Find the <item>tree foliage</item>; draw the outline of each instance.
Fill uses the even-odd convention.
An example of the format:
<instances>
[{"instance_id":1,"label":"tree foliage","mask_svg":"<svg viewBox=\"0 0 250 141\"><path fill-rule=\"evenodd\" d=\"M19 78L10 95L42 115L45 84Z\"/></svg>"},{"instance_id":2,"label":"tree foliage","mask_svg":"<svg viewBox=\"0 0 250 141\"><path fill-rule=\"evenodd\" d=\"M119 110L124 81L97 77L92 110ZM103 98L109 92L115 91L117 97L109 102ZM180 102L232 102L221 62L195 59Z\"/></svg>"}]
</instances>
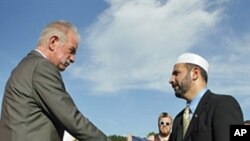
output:
<instances>
[{"instance_id":1,"label":"tree foliage","mask_svg":"<svg viewBox=\"0 0 250 141\"><path fill-rule=\"evenodd\" d=\"M113 141L127 141L127 137L122 136L118 135L112 135L108 137Z\"/></svg>"},{"instance_id":2,"label":"tree foliage","mask_svg":"<svg viewBox=\"0 0 250 141\"><path fill-rule=\"evenodd\" d=\"M149 132L147 136L148 137L152 135L155 135L156 133L152 131L153 132Z\"/></svg>"}]
</instances>

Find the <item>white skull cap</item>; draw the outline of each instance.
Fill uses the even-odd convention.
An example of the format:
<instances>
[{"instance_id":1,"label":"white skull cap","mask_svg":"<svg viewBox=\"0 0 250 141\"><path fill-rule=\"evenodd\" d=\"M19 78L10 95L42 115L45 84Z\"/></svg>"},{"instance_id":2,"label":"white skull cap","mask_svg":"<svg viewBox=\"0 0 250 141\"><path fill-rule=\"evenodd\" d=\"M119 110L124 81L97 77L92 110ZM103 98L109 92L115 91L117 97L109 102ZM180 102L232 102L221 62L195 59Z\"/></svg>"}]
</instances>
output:
<instances>
[{"instance_id":1,"label":"white skull cap","mask_svg":"<svg viewBox=\"0 0 250 141\"><path fill-rule=\"evenodd\" d=\"M207 74L208 72L209 65L208 63L204 58L196 54L192 53L184 53L180 55L177 59L176 64L183 63L189 63L197 65L204 69L206 72Z\"/></svg>"}]
</instances>

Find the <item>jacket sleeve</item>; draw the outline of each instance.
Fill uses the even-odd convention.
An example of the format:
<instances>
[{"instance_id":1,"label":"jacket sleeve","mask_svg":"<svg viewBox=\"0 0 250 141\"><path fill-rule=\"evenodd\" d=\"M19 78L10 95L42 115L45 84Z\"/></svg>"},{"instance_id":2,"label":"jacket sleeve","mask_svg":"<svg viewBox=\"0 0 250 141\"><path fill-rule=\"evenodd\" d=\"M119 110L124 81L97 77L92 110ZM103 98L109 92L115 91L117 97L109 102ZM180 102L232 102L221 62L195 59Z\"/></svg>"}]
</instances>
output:
<instances>
[{"instance_id":1,"label":"jacket sleeve","mask_svg":"<svg viewBox=\"0 0 250 141\"><path fill-rule=\"evenodd\" d=\"M230 139L230 125L237 124L243 124L243 115L240 106L236 100L236 99L231 96L220 96L220 97L216 103L215 109L212 121L213 121L212 123L213 135L214 141L229 141Z\"/></svg>"},{"instance_id":2,"label":"jacket sleeve","mask_svg":"<svg viewBox=\"0 0 250 141\"><path fill-rule=\"evenodd\" d=\"M88 141L107 141L108 139L106 135L102 132L93 124L85 117L83 116L74 103L72 99L65 89L63 81L61 75L59 71L53 64L48 61L42 60L37 66L33 78L33 85L36 95L37 100L39 105L43 110L56 125L61 126L65 129L76 138L81 141L81 140Z\"/></svg>"}]
</instances>

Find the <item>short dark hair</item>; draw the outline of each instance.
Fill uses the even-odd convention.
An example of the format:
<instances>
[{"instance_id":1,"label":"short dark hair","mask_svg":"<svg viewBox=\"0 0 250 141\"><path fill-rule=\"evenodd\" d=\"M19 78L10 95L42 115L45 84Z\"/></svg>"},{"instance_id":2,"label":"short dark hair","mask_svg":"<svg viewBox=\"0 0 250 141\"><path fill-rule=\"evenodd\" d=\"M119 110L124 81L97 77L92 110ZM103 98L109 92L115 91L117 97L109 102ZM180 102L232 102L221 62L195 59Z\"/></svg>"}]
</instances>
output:
<instances>
[{"instance_id":1,"label":"short dark hair","mask_svg":"<svg viewBox=\"0 0 250 141\"><path fill-rule=\"evenodd\" d=\"M189 72L190 70L191 72L191 69L196 67L200 69L202 78L203 78L206 83L208 82L208 75L206 71L201 67L197 65L189 63L186 63L185 65Z\"/></svg>"}]
</instances>

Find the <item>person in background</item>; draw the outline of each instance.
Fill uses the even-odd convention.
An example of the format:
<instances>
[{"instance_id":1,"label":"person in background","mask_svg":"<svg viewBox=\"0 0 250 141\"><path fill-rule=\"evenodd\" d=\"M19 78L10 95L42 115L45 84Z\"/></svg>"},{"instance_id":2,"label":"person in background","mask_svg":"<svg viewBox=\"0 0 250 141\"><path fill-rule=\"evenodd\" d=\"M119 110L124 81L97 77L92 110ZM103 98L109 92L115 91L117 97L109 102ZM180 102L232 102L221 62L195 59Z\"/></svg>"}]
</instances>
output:
<instances>
[{"instance_id":1,"label":"person in background","mask_svg":"<svg viewBox=\"0 0 250 141\"><path fill-rule=\"evenodd\" d=\"M244 125L250 125L250 120L245 120L244 123Z\"/></svg>"},{"instance_id":2,"label":"person in background","mask_svg":"<svg viewBox=\"0 0 250 141\"><path fill-rule=\"evenodd\" d=\"M165 112L163 112L159 115L157 125L158 123L158 129L159 133L151 135L146 138L142 138L137 136L133 136L130 134L128 135L127 140L128 141L167 141L169 140L170 132L171 134L172 123L172 119L171 115Z\"/></svg>"},{"instance_id":3,"label":"person in background","mask_svg":"<svg viewBox=\"0 0 250 141\"><path fill-rule=\"evenodd\" d=\"M105 141L109 140L105 134L101 131L82 114L78 109L66 89L60 72L64 71L70 64L75 62L75 56L77 51L79 39L80 37L75 27L70 23L66 21L55 21L55 22L48 24L41 33L36 49L31 51L26 57L25 56L12 72L6 84L3 100L0 124L0 139L3 141L62 141L64 132L66 130L77 139L80 141Z\"/></svg>"},{"instance_id":4,"label":"person in background","mask_svg":"<svg viewBox=\"0 0 250 141\"><path fill-rule=\"evenodd\" d=\"M160 114L158 118L158 127L159 133L154 135L151 135L147 137L147 140L152 141L168 141L169 139L170 133L171 135L172 125L172 120L173 120L170 114L169 114L165 112L164 112Z\"/></svg>"},{"instance_id":5,"label":"person in background","mask_svg":"<svg viewBox=\"0 0 250 141\"><path fill-rule=\"evenodd\" d=\"M243 125L243 116L241 108L239 104L233 96L229 95L223 95L215 94L207 88L208 74L209 63L202 57L196 54L192 53L184 53L179 56L174 66L171 77L169 82L172 86L175 92L175 96L182 99L186 100L186 108L181 111L175 118L173 124L172 132L170 137L170 141L230 141L230 125L234 124Z\"/></svg>"}]
</instances>

